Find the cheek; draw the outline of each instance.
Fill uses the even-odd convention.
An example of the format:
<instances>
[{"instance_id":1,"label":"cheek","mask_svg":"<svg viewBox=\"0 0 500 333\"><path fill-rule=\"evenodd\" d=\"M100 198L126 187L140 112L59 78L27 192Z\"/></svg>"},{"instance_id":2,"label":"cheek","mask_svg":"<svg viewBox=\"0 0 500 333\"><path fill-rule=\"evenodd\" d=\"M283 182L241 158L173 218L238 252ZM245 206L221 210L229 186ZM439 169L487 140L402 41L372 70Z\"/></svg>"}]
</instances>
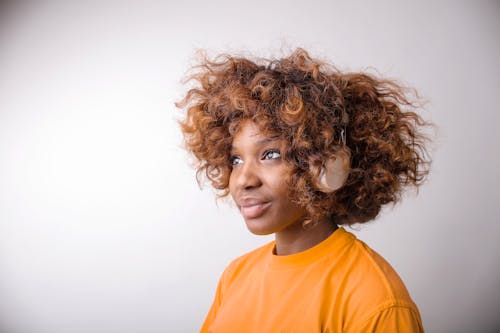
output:
<instances>
[{"instance_id":1,"label":"cheek","mask_svg":"<svg viewBox=\"0 0 500 333\"><path fill-rule=\"evenodd\" d=\"M287 180L286 174L288 171L287 169L283 169L283 171L276 173L269 178L270 185L275 193L279 196L284 200L288 200L289 198L290 191L290 187Z\"/></svg>"},{"instance_id":2,"label":"cheek","mask_svg":"<svg viewBox=\"0 0 500 333\"><path fill-rule=\"evenodd\" d=\"M232 197L234 196L235 185L234 184L234 178L231 173L229 176L228 182L228 186L229 192Z\"/></svg>"},{"instance_id":3,"label":"cheek","mask_svg":"<svg viewBox=\"0 0 500 333\"><path fill-rule=\"evenodd\" d=\"M280 206L281 214L296 218L296 217L305 215L307 210L303 207L296 204L291 200L290 195L290 188L288 184L287 180L281 177L281 182L274 182L274 192L280 199Z\"/></svg>"},{"instance_id":4,"label":"cheek","mask_svg":"<svg viewBox=\"0 0 500 333\"><path fill-rule=\"evenodd\" d=\"M281 214L288 214L295 210L295 206L290 199L289 192L289 187L285 185L287 184L281 183L276 183L273 187L273 192L276 199L278 199L281 212Z\"/></svg>"}]
</instances>

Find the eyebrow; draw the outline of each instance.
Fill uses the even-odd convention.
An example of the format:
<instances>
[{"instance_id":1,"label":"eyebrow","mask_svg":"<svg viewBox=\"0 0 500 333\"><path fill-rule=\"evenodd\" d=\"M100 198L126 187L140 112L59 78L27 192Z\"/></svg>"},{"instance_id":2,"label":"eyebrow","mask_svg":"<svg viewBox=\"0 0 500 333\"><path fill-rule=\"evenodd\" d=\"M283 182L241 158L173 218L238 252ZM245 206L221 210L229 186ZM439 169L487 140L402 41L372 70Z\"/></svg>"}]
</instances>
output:
<instances>
[{"instance_id":1,"label":"eyebrow","mask_svg":"<svg viewBox=\"0 0 500 333\"><path fill-rule=\"evenodd\" d=\"M271 137L269 138L265 138L260 140L256 142L256 146L257 145L261 146L267 144L271 142L279 141L279 137ZM236 147L232 146L230 147L230 151L232 151L236 150Z\"/></svg>"},{"instance_id":2,"label":"eyebrow","mask_svg":"<svg viewBox=\"0 0 500 333\"><path fill-rule=\"evenodd\" d=\"M278 141L280 139L277 137L272 137L268 138L265 138L256 142L257 145L262 145L266 144L270 142Z\"/></svg>"}]
</instances>

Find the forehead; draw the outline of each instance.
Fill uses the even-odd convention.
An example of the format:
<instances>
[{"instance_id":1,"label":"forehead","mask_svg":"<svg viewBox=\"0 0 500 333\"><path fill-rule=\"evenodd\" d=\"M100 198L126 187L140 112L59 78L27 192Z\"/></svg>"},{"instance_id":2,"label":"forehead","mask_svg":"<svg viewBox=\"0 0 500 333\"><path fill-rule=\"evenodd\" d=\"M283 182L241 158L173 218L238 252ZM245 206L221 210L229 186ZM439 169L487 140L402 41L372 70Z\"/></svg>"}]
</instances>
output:
<instances>
[{"instance_id":1,"label":"forehead","mask_svg":"<svg viewBox=\"0 0 500 333\"><path fill-rule=\"evenodd\" d=\"M245 120L241 122L237 131L233 137L232 144L233 148L240 146L253 145L263 145L269 142L273 142L280 141L277 135L268 134L262 131L256 123L250 120Z\"/></svg>"}]
</instances>

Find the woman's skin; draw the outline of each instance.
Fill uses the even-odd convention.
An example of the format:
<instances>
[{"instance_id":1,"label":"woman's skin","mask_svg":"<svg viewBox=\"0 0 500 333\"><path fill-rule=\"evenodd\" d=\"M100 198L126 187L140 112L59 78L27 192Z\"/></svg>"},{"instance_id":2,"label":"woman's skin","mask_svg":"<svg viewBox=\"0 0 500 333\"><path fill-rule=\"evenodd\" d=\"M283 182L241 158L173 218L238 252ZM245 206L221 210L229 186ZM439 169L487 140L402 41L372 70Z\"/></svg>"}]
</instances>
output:
<instances>
[{"instance_id":1,"label":"woman's skin","mask_svg":"<svg viewBox=\"0 0 500 333\"><path fill-rule=\"evenodd\" d=\"M306 209L294 203L288 198L289 188L286 181L290 168L281 155L284 142L263 135L256 124L248 120L243 122L240 129L233 138L231 153L232 170L229 182L229 190L241 213L246 223L247 227L252 233L260 235L275 233L276 255L288 255L303 251L319 243L325 239L338 227L329 221L322 221L309 228L304 228L303 223L306 218Z\"/></svg>"}]
</instances>

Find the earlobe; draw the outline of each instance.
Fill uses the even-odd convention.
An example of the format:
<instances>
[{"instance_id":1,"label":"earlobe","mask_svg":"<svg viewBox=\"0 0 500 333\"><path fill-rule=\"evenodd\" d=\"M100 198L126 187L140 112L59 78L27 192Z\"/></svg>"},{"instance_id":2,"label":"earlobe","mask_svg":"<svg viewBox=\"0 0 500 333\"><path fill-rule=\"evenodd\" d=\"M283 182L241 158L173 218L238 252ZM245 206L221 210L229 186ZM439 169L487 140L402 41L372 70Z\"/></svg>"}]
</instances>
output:
<instances>
[{"instance_id":1,"label":"earlobe","mask_svg":"<svg viewBox=\"0 0 500 333\"><path fill-rule=\"evenodd\" d=\"M322 192L326 193L330 193L335 191L342 187L346 181L348 177L350 169L350 154L349 149L343 148L325 161L322 166L311 166L311 171L313 178L313 182L316 188Z\"/></svg>"}]
</instances>

